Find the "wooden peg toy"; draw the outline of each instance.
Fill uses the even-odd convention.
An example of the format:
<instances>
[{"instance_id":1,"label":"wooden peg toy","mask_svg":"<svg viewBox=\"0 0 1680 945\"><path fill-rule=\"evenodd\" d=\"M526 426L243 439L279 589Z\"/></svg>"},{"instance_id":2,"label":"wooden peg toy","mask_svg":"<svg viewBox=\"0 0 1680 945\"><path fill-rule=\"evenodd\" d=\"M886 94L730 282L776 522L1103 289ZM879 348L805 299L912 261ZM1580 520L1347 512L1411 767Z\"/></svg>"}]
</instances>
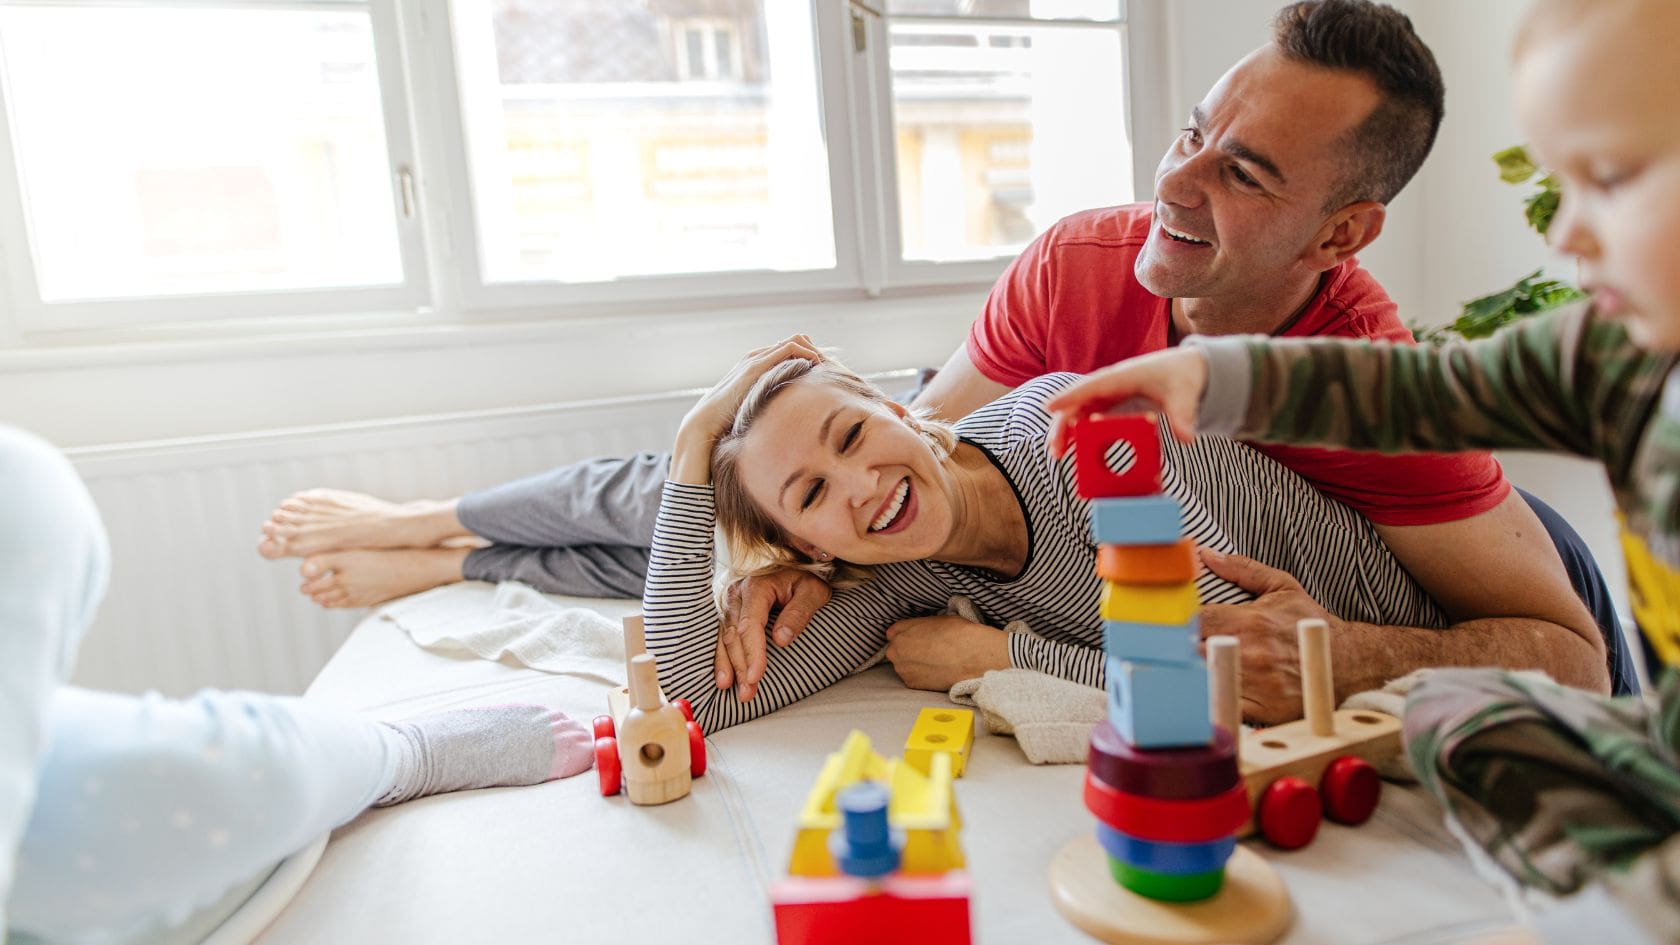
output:
<instances>
[{"instance_id":1,"label":"wooden peg toy","mask_svg":"<svg viewBox=\"0 0 1680 945\"><path fill-rule=\"evenodd\" d=\"M627 659L627 687L608 692L609 715L598 716L593 720L595 760L601 794L608 797L624 791L632 803L643 805L662 804L688 795L693 779L704 775L706 760L704 736L686 699L668 702L658 684L656 660L645 651L642 618L636 615L624 619Z\"/></svg>"},{"instance_id":2,"label":"wooden peg toy","mask_svg":"<svg viewBox=\"0 0 1680 945\"><path fill-rule=\"evenodd\" d=\"M1397 717L1371 710L1334 710L1334 689L1326 623L1308 618L1297 625L1306 719L1249 732L1239 741L1240 768L1256 814L1239 832L1243 836L1256 831L1279 847L1292 848L1310 843L1322 815L1352 826L1368 819L1379 801L1381 785L1372 764L1395 757L1401 751L1401 722ZM1230 701L1239 698L1233 683Z\"/></svg>"}]
</instances>

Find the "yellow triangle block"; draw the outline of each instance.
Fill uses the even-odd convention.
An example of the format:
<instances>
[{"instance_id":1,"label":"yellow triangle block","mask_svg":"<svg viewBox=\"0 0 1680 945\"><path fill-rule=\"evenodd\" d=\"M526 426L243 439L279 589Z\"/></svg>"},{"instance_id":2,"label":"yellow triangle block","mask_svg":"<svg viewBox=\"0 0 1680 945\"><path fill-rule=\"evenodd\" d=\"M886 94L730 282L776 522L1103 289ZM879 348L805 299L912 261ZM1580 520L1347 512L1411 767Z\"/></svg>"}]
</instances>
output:
<instances>
[{"instance_id":1,"label":"yellow triangle block","mask_svg":"<svg viewBox=\"0 0 1680 945\"><path fill-rule=\"evenodd\" d=\"M831 876L839 874L828 847L829 834L841 826L842 819L834 803L838 791L860 780L875 780L888 786L891 794L888 810L889 825L904 832L905 842L900 872L915 874L942 873L966 865L959 841L960 822L953 788L952 759L944 752L931 757L928 775L896 759L889 761L872 751L869 738L859 730L852 730L839 751L829 756L801 811L788 873L797 876Z\"/></svg>"}]
</instances>

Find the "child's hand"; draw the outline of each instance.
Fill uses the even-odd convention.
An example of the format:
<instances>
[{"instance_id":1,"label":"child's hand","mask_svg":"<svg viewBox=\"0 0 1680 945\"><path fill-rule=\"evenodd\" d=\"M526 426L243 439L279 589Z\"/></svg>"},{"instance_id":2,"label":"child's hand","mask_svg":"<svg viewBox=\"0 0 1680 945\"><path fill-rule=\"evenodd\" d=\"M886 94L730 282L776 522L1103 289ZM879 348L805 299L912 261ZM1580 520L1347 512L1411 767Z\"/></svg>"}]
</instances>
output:
<instances>
[{"instance_id":1,"label":"child's hand","mask_svg":"<svg viewBox=\"0 0 1680 945\"><path fill-rule=\"evenodd\" d=\"M1050 440L1051 454L1058 458L1066 454L1069 444L1067 426L1072 419L1089 414L1109 412L1118 407L1120 411L1159 410L1166 414L1172 433L1181 441L1188 442L1195 437L1196 419L1208 377L1208 364L1205 356L1193 348L1180 348L1150 354L1128 360L1092 373L1049 401L1046 406L1056 417Z\"/></svg>"}]
</instances>

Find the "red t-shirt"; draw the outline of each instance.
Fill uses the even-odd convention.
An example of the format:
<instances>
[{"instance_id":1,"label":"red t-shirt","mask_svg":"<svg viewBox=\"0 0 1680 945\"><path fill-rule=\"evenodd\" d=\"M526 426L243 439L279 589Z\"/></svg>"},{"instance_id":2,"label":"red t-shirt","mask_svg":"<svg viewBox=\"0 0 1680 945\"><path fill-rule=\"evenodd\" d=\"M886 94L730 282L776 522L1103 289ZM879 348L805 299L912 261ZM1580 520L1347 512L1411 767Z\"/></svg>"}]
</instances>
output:
<instances>
[{"instance_id":1,"label":"red t-shirt","mask_svg":"<svg viewBox=\"0 0 1680 945\"><path fill-rule=\"evenodd\" d=\"M1089 372L1122 360L1169 347L1170 301L1149 292L1137 280L1133 266L1152 224L1152 205L1136 204L1077 213L1057 222L1014 261L993 288L967 339L967 352L973 364L991 380L1013 387L1048 372ZM1420 525L1464 519L1495 507L1511 490L1498 463L1487 453L1388 456L1255 444L1255 448L1294 470L1325 493L1383 525ZM1414 338L1398 318L1396 305L1370 274L1351 258L1328 273L1318 294L1280 336L1339 336L1412 343Z\"/></svg>"}]
</instances>

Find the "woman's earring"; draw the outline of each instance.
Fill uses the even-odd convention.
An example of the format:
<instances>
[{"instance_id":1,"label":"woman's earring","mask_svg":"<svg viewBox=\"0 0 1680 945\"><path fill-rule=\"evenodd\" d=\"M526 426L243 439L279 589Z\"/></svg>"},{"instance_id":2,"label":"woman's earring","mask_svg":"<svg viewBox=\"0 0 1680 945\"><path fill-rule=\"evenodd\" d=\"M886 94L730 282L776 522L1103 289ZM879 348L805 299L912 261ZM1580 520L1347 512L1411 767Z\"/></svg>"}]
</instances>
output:
<instances>
[{"instance_id":1,"label":"woman's earring","mask_svg":"<svg viewBox=\"0 0 1680 945\"><path fill-rule=\"evenodd\" d=\"M828 562L832 560L832 555L826 552L820 551L816 555L817 560L821 562Z\"/></svg>"}]
</instances>

